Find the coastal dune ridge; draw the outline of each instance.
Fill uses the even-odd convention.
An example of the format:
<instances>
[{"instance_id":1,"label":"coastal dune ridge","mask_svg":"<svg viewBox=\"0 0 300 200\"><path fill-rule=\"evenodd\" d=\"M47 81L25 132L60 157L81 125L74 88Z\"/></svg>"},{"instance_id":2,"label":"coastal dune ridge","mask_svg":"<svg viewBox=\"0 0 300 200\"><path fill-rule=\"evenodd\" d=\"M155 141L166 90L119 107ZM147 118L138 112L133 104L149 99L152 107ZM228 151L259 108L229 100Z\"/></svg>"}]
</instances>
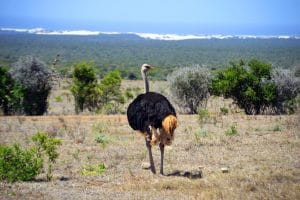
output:
<instances>
[{"instance_id":1,"label":"coastal dune ridge","mask_svg":"<svg viewBox=\"0 0 300 200\"><path fill-rule=\"evenodd\" d=\"M0 31L9 32L13 32L33 34L42 35L70 35L85 36L89 36L105 34L109 35L114 34L133 34L145 39L158 40L166 40L171 41L186 40L199 39L197 40L212 39L300 39L300 36L296 35L235 35L225 34L227 35L219 34L170 34L150 33L122 32L104 32L100 31L80 30L49 30L42 28L33 28L29 29L23 28L0 28Z\"/></svg>"}]
</instances>

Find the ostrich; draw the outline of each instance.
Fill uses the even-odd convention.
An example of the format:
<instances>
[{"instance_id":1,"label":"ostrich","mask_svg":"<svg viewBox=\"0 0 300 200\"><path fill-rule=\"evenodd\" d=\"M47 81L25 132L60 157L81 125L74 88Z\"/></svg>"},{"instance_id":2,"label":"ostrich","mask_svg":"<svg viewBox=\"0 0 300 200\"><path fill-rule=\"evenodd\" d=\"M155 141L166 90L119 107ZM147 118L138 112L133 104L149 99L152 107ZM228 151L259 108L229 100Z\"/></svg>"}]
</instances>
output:
<instances>
[{"instance_id":1,"label":"ostrich","mask_svg":"<svg viewBox=\"0 0 300 200\"><path fill-rule=\"evenodd\" d=\"M127 116L129 124L133 129L141 132L145 136L146 146L148 150L150 163L150 167L151 171L155 174L156 172L151 149L153 145L159 144L161 155L160 172L163 176L163 171L164 149L165 145L171 145L174 137L174 131L177 126L177 121L175 109L173 107L166 97L158 93L153 92L149 92L149 84L146 72L152 68L149 64L142 64L141 71L144 82L145 93L138 95L129 106L127 112Z\"/></svg>"}]
</instances>

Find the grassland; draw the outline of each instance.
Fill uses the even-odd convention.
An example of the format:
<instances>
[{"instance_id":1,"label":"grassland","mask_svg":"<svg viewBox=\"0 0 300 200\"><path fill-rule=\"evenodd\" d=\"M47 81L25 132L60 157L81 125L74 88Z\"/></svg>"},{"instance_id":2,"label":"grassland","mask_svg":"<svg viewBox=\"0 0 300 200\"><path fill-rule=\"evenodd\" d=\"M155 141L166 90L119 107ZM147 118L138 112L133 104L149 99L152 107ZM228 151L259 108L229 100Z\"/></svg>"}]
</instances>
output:
<instances>
[{"instance_id":1,"label":"grassland","mask_svg":"<svg viewBox=\"0 0 300 200\"><path fill-rule=\"evenodd\" d=\"M60 114L35 117L16 116L8 117L0 117L0 144L7 144L19 143L25 147L31 144L31 136L40 130L45 131L51 136L59 137L63 140L63 144L59 149L60 155L54 168L54 179L47 183L44 172L33 181L13 183L0 182L0 199L300 199L300 122L299 114L279 116L247 116L242 113L230 112L226 115L222 115L219 111L218 105L223 106L227 103L217 98L211 99L208 106L210 115L200 124L197 115L178 115L179 125L176 131L175 139L172 145L165 150L165 176L151 174L151 172L142 168L141 164L148 161L147 153L143 136L131 130L129 126L125 115L63 115L62 110L63 105L67 106L67 100L55 97L67 91L61 90L54 92L52 109L62 112ZM173 173L179 171L190 172L197 170L202 170L202 178L192 179ZM155 147L154 152L155 164L159 167L159 148ZM125 84L124 88L133 86L137 83L131 82ZM229 168L228 174L221 171L223 167ZM237 132L232 132L233 126ZM229 130L233 134L226 134Z\"/></svg>"}]
</instances>

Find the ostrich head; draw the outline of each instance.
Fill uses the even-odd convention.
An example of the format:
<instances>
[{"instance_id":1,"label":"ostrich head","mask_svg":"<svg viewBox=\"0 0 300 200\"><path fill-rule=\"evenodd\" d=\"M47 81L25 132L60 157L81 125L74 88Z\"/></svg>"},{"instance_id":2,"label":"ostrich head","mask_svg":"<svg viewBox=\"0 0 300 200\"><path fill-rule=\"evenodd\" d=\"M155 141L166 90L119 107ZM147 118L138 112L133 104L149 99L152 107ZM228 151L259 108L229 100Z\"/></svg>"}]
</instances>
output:
<instances>
[{"instance_id":1,"label":"ostrich head","mask_svg":"<svg viewBox=\"0 0 300 200\"><path fill-rule=\"evenodd\" d=\"M144 73L145 73L149 70L153 68L151 65L147 64L143 64L141 67L141 72Z\"/></svg>"}]
</instances>

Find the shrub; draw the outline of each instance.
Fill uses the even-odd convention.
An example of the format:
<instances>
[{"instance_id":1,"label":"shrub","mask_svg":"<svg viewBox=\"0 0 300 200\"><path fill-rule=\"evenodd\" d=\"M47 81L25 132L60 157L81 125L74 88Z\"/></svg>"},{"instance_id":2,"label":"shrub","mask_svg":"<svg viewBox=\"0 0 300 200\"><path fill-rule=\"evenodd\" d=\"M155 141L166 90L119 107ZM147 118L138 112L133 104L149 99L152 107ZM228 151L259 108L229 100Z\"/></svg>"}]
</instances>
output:
<instances>
[{"instance_id":1,"label":"shrub","mask_svg":"<svg viewBox=\"0 0 300 200\"><path fill-rule=\"evenodd\" d=\"M213 93L217 95L222 95L226 98L232 98L241 108L245 109L246 114L259 114L267 109L275 103L276 99L276 87L275 83L271 79L271 65L267 63L253 59L254 60L249 61L248 65L244 62L237 63L231 62L229 68L222 70L217 73L215 77L212 81L212 85Z\"/></svg>"},{"instance_id":2,"label":"shrub","mask_svg":"<svg viewBox=\"0 0 300 200\"><path fill-rule=\"evenodd\" d=\"M17 114L22 112L22 102L24 94L24 92L22 86L12 79L11 75L9 74L7 69L3 67L0 67L0 86L1 84L0 91L0 108L4 114L5 115Z\"/></svg>"},{"instance_id":3,"label":"shrub","mask_svg":"<svg viewBox=\"0 0 300 200\"><path fill-rule=\"evenodd\" d=\"M40 173L43 166L43 162L42 158L38 156L37 149L35 148L31 148L27 150L22 149L18 144L14 144L16 145L10 146L0 145L0 180L6 180L10 182L21 181L30 181Z\"/></svg>"},{"instance_id":4,"label":"shrub","mask_svg":"<svg viewBox=\"0 0 300 200\"><path fill-rule=\"evenodd\" d=\"M211 79L210 72L208 69L197 66L196 67L182 68L178 70L173 72L172 74L168 76L168 80L170 87L171 92L178 104L189 109L191 114L197 113L197 109L200 105L200 103L202 107L206 102L209 96L209 92Z\"/></svg>"},{"instance_id":5,"label":"shrub","mask_svg":"<svg viewBox=\"0 0 300 200\"><path fill-rule=\"evenodd\" d=\"M46 64L34 57L30 56L26 56L21 58L11 67L10 73L14 79L20 83L24 89L24 94L23 107L25 114L30 115L41 115L47 111L47 100L49 93L51 89L51 73Z\"/></svg>"},{"instance_id":6,"label":"shrub","mask_svg":"<svg viewBox=\"0 0 300 200\"><path fill-rule=\"evenodd\" d=\"M231 62L229 68L219 71L212 82L212 90L214 94L232 98L241 108L245 109L246 114L287 113L291 112L291 113L295 112L297 105L295 98L299 95L300 89L300 79L295 77L289 70L277 69L272 69L271 65L262 61L253 59L247 63L243 62L237 63Z\"/></svg>"},{"instance_id":7,"label":"shrub","mask_svg":"<svg viewBox=\"0 0 300 200\"><path fill-rule=\"evenodd\" d=\"M48 161L47 178L48 181L52 179L52 169L53 165L56 161L59 155L57 151L57 146L60 145L61 145L61 140L56 138L51 138L47 136L44 132L39 132L33 136L32 139L35 142L37 149L38 156L41 157L45 157L45 154L48 158Z\"/></svg>"}]
</instances>

